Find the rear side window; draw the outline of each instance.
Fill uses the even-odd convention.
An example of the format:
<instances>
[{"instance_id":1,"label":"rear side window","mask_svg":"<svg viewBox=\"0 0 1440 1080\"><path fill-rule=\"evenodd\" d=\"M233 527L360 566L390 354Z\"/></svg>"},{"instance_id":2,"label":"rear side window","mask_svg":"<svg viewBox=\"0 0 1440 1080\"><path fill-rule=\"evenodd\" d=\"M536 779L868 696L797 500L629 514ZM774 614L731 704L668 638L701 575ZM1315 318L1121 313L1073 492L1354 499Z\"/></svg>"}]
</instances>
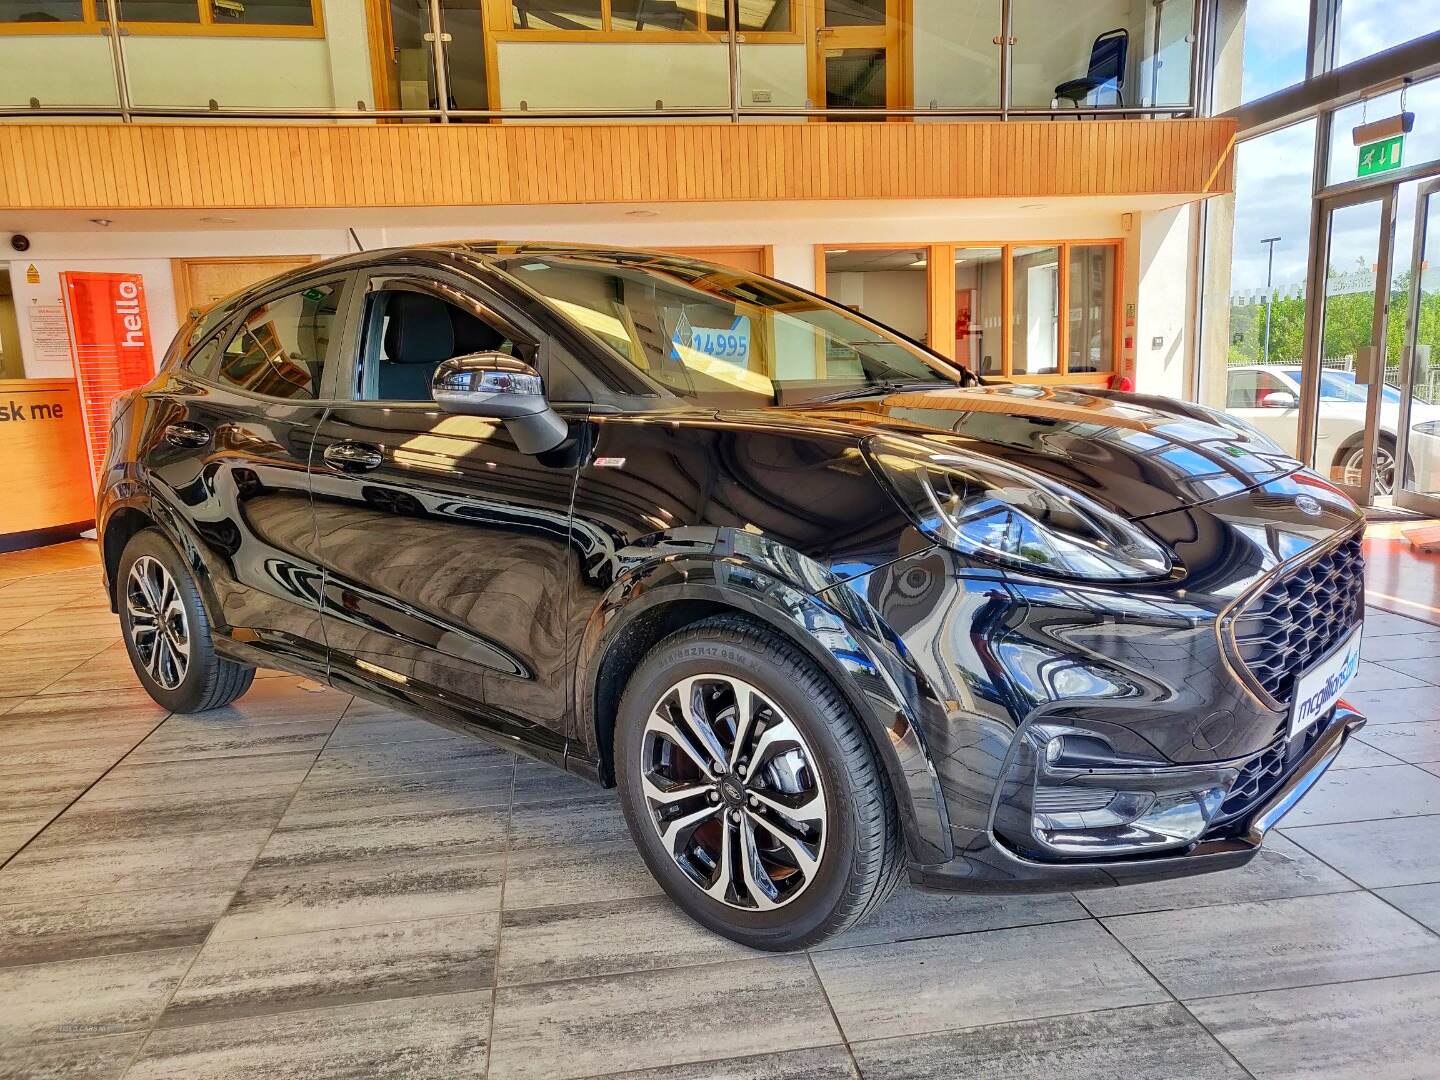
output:
<instances>
[{"instance_id":1,"label":"rear side window","mask_svg":"<svg viewBox=\"0 0 1440 1080\"><path fill-rule=\"evenodd\" d=\"M315 399L320 397L325 364L336 323L341 286L337 283L315 285L271 300L253 310L222 351L207 345L196 354L191 365L192 371L205 378L253 393L280 399Z\"/></svg>"}]
</instances>

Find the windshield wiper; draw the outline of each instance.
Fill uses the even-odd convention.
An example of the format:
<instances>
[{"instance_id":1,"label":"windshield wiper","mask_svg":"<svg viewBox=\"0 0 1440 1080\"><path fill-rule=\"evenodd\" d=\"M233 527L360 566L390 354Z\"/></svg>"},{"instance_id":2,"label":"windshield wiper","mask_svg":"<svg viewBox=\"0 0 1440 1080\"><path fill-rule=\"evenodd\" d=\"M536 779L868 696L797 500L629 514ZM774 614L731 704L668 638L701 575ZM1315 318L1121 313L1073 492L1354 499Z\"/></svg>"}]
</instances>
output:
<instances>
[{"instance_id":1,"label":"windshield wiper","mask_svg":"<svg viewBox=\"0 0 1440 1080\"><path fill-rule=\"evenodd\" d=\"M890 380L869 383L806 399L804 403L809 404L831 402L880 394L911 390L925 390L957 388L960 384L945 381L933 380Z\"/></svg>"}]
</instances>

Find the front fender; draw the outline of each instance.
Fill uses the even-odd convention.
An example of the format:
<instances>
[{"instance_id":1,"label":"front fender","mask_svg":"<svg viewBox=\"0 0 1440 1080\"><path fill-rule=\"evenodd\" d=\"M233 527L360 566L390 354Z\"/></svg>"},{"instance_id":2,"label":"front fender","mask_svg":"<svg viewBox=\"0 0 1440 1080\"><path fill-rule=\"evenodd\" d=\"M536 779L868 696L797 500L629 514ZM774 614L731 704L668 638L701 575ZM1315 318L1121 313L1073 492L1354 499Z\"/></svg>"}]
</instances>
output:
<instances>
[{"instance_id":1,"label":"front fender","mask_svg":"<svg viewBox=\"0 0 1440 1080\"><path fill-rule=\"evenodd\" d=\"M608 729L615 717L597 715L597 689L604 664L615 650L625 650L630 630L645 623L664 606L700 600L738 611L774 629L804 651L828 675L861 720L889 775L912 858L922 862L943 861L953 853L947 818L920 720L913 706L914 688L904 689L904 673L897 682L895 662L874 635L865 632L823 600L781 576L778 567L765 565L725 543L716 550L679 552L658 547L655 557L624 569L593 609L583 629L576 665L577 734L592 760L602 761L608 750Z\"/></svg>"}]
</instances>

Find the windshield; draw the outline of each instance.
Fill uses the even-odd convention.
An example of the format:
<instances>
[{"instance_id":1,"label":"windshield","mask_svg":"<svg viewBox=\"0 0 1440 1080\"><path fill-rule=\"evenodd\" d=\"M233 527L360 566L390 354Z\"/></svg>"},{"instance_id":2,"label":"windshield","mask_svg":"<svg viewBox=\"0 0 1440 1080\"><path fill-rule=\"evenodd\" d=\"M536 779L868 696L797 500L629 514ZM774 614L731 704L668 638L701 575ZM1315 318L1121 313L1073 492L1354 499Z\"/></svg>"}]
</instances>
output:
<instances>
[{"instance_id":1,"label":"windshield","mask_svg":"<svg viewBox=\"0 0 1440 1080\"><path fill-rule=\"evenodd\" d=\"M1367 387L1356 382L1353 373L1341 371L1325 370L1321 372L1320 400L1357 403L1364 403L1367 399ZM1383 401L1393 404L1400 402L1400 392L1398 388L1387 384L1384 390ZM1301 377L1301 369L1284 369L1284 374L1298 384Z\"/></svg>"},{"instance_id":2,"label":"windshield","mask_svg":"<svg viewBox=\"0 0 1440 1080\"><path fill-rule=\"evenodd\" d=\"M771 280L678 257L629 253L548 253L500 258L494 264L549 302L605 346L671 392L704 405L727 408L790 403L864 392L871 388L913 384L954 385L963 372L910 343L832 305Z\"/></svg>"}]
</instances>

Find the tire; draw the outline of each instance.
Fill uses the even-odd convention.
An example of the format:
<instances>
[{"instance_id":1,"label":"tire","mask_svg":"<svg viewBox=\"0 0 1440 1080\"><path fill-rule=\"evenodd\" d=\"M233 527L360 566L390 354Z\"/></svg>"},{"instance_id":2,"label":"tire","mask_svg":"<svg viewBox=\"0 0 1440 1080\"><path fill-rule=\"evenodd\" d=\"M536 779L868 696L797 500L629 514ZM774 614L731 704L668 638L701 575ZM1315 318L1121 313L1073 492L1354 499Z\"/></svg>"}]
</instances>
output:
<instances>
[{"instance_id":1,"label":"tire","mask_svg":"<svg viewBox=\"0 0 1440 1080\"><path fill-rule=\"evenodd\" d=\"M1376 495L1392 495L1401 478L1398 474L1397 441L1391 434L1381 432L1378 442L1376 460ZM1332 467L1332 479L1359 485L1359 471L1363 464L1363 442L1352 439L1337 451ZM1407 459L1407 475L1413 476L1413 463ZM1388 480L1384 474L1388 471Z\"/></svg>"},{"instance_id":2,"label":"tire","mask_svg":"<svg viewBox=\"0 0 1440 1080\"><path fill-rule=\"evenodd\" d=\"M668 895L696 921L727 938L759 950L786 951L809 947L854 925L885 901L897 886L904 865L901 834L889 780L858 720L833 684L806 656L784 638L739 616L721 616L701 622L663 639L643 658L621 697L616 734L616 777L629 830L646 864ZM737 701L754 694L749 724L741 722ZM736 749L737 728L749 730ZM755 755L756 769L747 776L750 753ZM688 750L676 743L675 735L690 740ZM682 695L691 707L680 712Z\"/></svg>"},{"instance_id":3,"label":"tire","mask_svg":"<svg viewBox=\"0 0 1440 1080\"><path fill-rule=\"evenodd\" d=\"M208 617L193 576L172 544L159 530L150 527L133 536L122 553L116 579L117 604L124 642L135 672L152 699L171 712L196 713L220 708L240 698L252 685L256 668L223 658L215 650ZM157 607L169 613L162 621L147 614Z\"/></svg>"}]
</instances>

